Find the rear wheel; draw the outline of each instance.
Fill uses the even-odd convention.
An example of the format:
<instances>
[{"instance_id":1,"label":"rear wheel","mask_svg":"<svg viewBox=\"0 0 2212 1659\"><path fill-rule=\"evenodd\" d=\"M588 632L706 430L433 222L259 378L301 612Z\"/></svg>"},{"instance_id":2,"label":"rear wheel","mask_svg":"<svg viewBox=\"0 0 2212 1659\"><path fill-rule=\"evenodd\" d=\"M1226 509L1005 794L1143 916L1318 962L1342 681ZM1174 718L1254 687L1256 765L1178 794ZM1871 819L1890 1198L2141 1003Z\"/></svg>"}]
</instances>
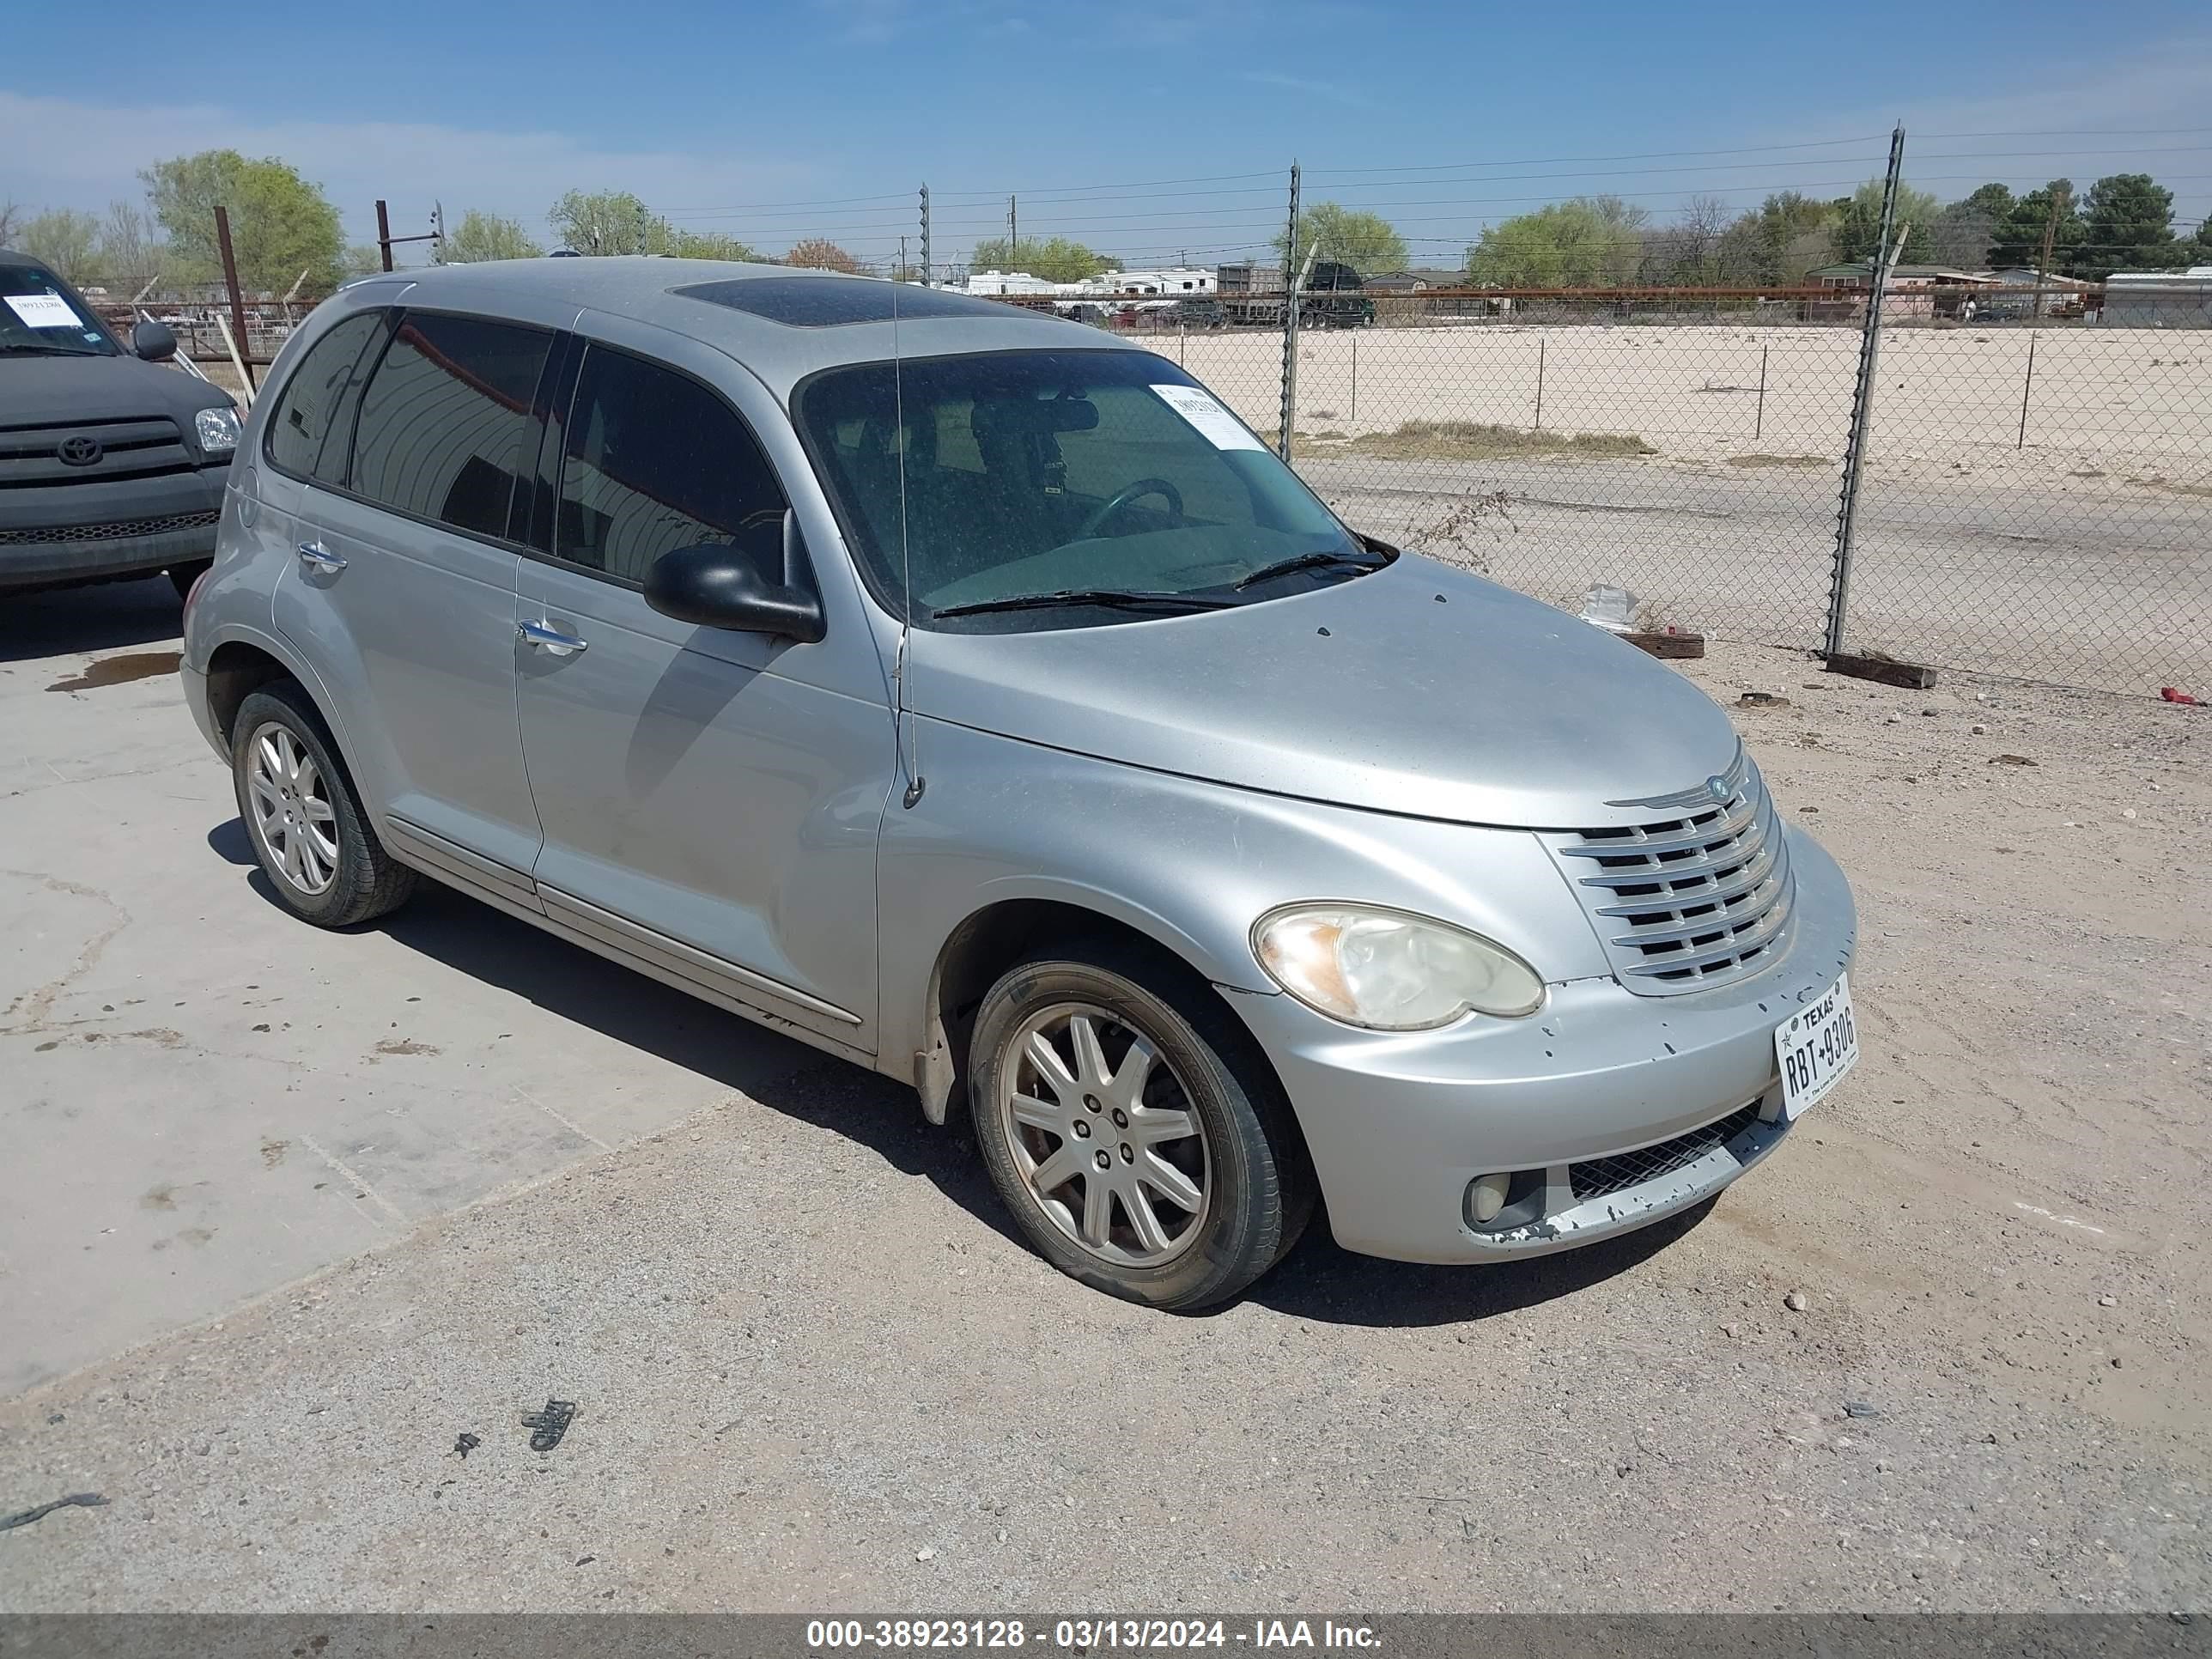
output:
<instances>
[{"instance_id":1,"label":"rear wheel","mask_svg":"<svg viewBox=\"0 0 2212 1659\"><path fill-rule=\"evenodd\" d=\"M1313 1206L1303 1148L1274 1083L1224 1011L1212 1006L1205 988L1110 945L1018 963L994 987L979 1010L972 1043L970 1103L977 1139L995 1186L1036 1249L1072 1277L1122 1298L1169 1309L1194 1309L1235 1296L1273 1266L1295 1242Z\"/></svg>"},{"instance_id":2,"label":"rear wheel","mask_svg":"<svg viewBox=\"0 0 2212 1659\"><path fill-rule=\"evenodd\" d=\"M327 927L346 927L390 912L405 901L416 885L416 872L390 858L377 839L317 710L296 684L283 680L259 688L245 698L233 726L232 744L235 796L257 856L283 906L304 920Z\"/></svg>"}]
</instances>

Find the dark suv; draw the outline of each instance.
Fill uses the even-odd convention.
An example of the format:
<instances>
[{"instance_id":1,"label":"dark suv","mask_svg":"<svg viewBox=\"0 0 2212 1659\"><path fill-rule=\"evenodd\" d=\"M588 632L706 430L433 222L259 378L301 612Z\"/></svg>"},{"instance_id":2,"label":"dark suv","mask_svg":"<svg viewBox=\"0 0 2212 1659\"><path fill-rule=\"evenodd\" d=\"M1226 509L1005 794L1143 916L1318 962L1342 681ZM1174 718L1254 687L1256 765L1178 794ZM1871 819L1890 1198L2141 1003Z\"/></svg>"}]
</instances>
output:
<instances>
[{"instance_id":1,"label":"dark suv","mask_svg":"<svg viewBox=\"0 0 2212 1659\"><path fill-rule=\"evenodd\" d=\"M199 378L164 367L177 352L173 335L161 323L139 322L127 350L76 290L29 255L0 250L0 594L167 572L183 592L206 567L214 548L225 481L240 428L230 395Z\"/></svg>"}]
</instances>

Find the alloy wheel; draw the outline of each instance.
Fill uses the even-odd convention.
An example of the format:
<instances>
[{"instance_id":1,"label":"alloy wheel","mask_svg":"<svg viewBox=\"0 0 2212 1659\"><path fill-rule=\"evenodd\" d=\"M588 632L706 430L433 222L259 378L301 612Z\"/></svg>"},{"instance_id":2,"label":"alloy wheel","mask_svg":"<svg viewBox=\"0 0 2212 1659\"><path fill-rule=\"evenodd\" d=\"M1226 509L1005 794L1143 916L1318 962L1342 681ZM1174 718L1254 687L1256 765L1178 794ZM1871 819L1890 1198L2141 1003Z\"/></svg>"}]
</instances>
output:
<instances>
[{"instance_id":1,"label":"alloy wheel","mask_svg":"<svg viewBox=\"0 0 2212 1659\"><path fill-rule=\"evenodd\" d=\"M309 897L323 894L335 879L339 857L336 814L327 786L313 756L293 731L272 720L259 726L249 741L248 786L253 830L267 865L289 885Z\"/></svg>"},{"instance_id":2,"label":"alloy wheel","mask_svg":"<svg viewBox=\"0 0 2212 1659\"><path fill-rule=\"evenodd\" d=\"M1060 1231L1085 1251L1115 1266L1155 1267L1180 1257L1200 1238L1212 1199L1212 1160L1203 1125L1179 1076L1147 1036L1095 1004L1062 1002L1034 1013L1011 1034L999 1072L1000 1124L1030 1196Z\"/></svg>"}]
</instances>

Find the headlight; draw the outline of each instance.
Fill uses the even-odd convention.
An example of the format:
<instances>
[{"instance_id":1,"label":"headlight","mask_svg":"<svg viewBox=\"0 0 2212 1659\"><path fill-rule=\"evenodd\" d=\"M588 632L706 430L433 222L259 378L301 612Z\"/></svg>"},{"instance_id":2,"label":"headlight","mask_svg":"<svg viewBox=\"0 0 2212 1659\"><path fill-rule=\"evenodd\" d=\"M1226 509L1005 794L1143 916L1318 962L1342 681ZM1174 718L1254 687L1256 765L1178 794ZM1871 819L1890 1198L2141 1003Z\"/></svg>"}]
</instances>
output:
<instances>
[{"instance_id":1,"label":"headlight","mask_svg":"<svg viewBox=\"0 0 2212 1659\"><path fill-rule=\"evenodd\" d=\"M1357 1026L1382 1030L1425 1030L1447 1024L1471 1010L1503 1017L1526 1016L1541 1006L1545 989L1540 975L1516 955L1486 939L1441 921L1381 908L1341 904L1301 904L1271 911L1255 925L1252 941L1259 962L1282 988L1319 1012Z\"/></svg>"},{"instance_id":2,"label":"headlight","mask_svg":"<svg viewBox=\"0 0 2212 1659\"><path fill-rule=\"evenodd\" d=\"M210 455L229 454L236 449L240 435L240 422L236 410L229 406L200 410L195 414L194 425L197 442L203 453Z\"/></svg>"}]
</instances>

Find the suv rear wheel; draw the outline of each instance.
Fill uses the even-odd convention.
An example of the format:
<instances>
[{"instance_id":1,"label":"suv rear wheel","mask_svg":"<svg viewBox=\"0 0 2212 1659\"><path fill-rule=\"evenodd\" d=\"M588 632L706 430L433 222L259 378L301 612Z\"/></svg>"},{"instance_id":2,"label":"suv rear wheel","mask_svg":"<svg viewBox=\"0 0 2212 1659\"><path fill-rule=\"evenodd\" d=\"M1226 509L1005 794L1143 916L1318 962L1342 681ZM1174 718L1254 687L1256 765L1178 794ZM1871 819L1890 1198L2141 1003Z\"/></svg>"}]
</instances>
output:
<instances>
[{"instance_id":1,"label":"suv rear wheel","mask_svg":"<svg viewBox=\"0 0 2212 1659\"><path fill-rule=\"evenodd\" d=\"M1313 1182L1286 1103L1226 1012L1212 1006L1209 993L1136 952L1104 942L1075 951L1064 947L1014 966L989 992L978 1012L970 1052L970 1107L979 1146L994 1184L1031 1244L1053 1264L1084 1283L1123 1298L1167 1309L1196 1309L1237 1295L1273 1266L1295 1242L1313 1207Z\"/></svg>"},{"instance_id":2,"label":"suv rear wheel","mask_svg":"<svg viewBox=\"0 0 2212 1659\"><path fill-rule=\"evenodd\" d=\"M306 921L327 927L347 927L389 912L404 902L416 885L416 872L390 858L376 837L319 714L297 684L283 680L260 687L244 699L233 727L232 753L235 797L259 863L285 908Z\"/></svg>"}]
</instances>

